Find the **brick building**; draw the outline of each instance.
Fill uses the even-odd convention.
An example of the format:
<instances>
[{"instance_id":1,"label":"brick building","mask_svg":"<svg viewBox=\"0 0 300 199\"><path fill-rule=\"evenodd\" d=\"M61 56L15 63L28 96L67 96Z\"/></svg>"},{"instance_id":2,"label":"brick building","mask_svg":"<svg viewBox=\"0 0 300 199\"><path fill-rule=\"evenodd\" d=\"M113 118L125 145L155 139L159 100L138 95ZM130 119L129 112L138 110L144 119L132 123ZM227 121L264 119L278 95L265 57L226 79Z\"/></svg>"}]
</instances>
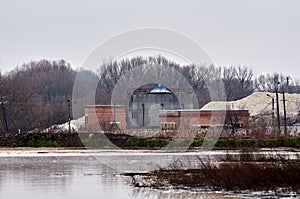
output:
<instances>
[{"instance_id":1,"label":"brick building","mask_svg":"<svg viewBox=\"0 0 300 199\"><path fill-rule=\"evenodd\" d=\"M121 129L125 129L126 127L126 107L121 105L90 105L85 108L85 124L86 130L91 131L109 130L115 125L116 125Z\"/></svg>"},{"instance_id":2,"label":"brick building","mask_svg":"<svg viewBox=\"0 0 300 199\"><path fill-rule=\"evenodd\" d=\"M85 107L85 118L86 128L88 131L111 130L114 126L120 129L143 128L154 129L154 128L163 130L170 129L168 130L174 129L206 128L209 126L220 126L248 127L249 111L247 110L207 110L195 109L195 105L192 94L186 91L177 91L173 92L161 85L157 85L150 88L137 90L130 95L125 105L93 105Z\"/></svg>"},{"instance_id":3,"label":"brick building","mask_svg":"<svg viewBox=\"0 0 300 199\"><path fill-rule=\"evenodd\" d=\"M229 128L233 126L239 128L244 128L248 126L249 114L249 110L210 110L192 109L190 110L186 109L181 110L162 110L160 113L160 129L163 130L186 129L197 128L206 128L210 126L224 126Z\"/></svg>"},{"instance_id":4,"label":"brick building","mask_svg":"<svg viewBox=\"0 0 300 199\"><path fill-rule=\"evenodd\" d=\"M184 109L182 110L160 110L159 119L159 126L151 126L151 128L159 128L162 130L175 130L181 128L181 129L202 128L206 128L210 126L224 126L230 128L234 125L235 127L240 128L245 128L248 126L249 114L249 110L212 110L190 109ZM112 105L97 105L93 106L87 106L85 109L85 117L86 129L90 131L109 130L115 125L121 129L126 129L130 128L126 122L126 107L119 105L114 106Z\"/></svg>"}]
</instances>

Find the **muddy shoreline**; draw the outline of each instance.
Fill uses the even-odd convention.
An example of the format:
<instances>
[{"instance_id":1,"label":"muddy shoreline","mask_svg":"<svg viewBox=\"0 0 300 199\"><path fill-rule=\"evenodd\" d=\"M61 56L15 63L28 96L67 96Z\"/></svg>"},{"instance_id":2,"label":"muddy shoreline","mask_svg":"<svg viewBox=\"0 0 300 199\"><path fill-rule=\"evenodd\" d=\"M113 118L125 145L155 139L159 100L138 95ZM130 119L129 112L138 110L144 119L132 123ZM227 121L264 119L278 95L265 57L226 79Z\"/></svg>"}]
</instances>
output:
<instances>
[{"instance_id":1,"label":"muddy shoreline","mask_svg":"<svg viewBox=\"0 0 300 199\"><path fill-rule=\"evenodd\" d=\"M262 194L266 192L270 196L279 197L300 197L300 153L296 153L296 157L285 158L280 154L275 154L275 156L260 156L249 151L238 155L229 153L220 160L217 161L217 163L209 160L204 160L199 157L199 163L197 168L182 168L179 166L183 163L177 162L167 168L163 168L147 173L141 173L123 174L132 178L132 185L140 188L163 189L175 189L216 191L242 193L251 193L258 192Z\"/></svg>"}]
</instances>

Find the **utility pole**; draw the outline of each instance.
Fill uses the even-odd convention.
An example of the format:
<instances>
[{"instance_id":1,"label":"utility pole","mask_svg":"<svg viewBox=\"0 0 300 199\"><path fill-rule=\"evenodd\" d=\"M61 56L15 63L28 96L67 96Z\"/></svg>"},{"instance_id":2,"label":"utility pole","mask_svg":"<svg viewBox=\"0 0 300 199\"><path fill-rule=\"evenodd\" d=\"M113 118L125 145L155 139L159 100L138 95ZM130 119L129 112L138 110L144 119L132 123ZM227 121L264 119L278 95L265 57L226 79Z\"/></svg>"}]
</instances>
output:
<instances>
[{"instance_id":1,"label":"utility pole","mask_svg":"<svg viewBox=\"0 0 300 199\"><path fill-rule=\"evenodd\" d=\"M142 125L144 128L145 124L145 106L146 105L142 104Z\"/></svg>"},{"instance_id":2,"label":"utility pole","mask_svg":"<svg viewBox=\"0 0 300 199\"><path fill-rule=\"evenodd\" d=\"M8 125L7 120L6 113L5 109L4 104L8 102L4 101L5 99L5 97L1 97L1 103L2 109L3 117L5 124L5 130L7 134L8 132Z\"/></svg>"},{"instance_id":3,"label":"utility pole","mask_svg":"<svg viewBox=\"0 0 300 199\"><path fill-rule=\"evenodd\" d=\"M67 100L68 104L68 121L69 133L71 133L71 122L70 124L71 120L71 108L70 99Z\"/></svg>"},{"instance_id":4,"label":"utility pole","mask_svg":"<svg viewBox=\"0 0 300 199\"><path fill-rule=\"evenodd\" d=\"M279 108L279 104L278 89L278 84L281 84L278 82L275 89L276 97L277 112L277 124L279 132L280 134L280 117Z\"/></svg>"},{"instance_id":5,"label":"utility pole","mask_svg":"<svg viewBox=\"0 0 300 199\"><path fill-rule=\"evenodd\" d=\"M286 106L285 93L286 92L282 91L283 98L283 102L284 116L284 132L287 137L287 126L286 111Z\"/></svg>"},{"instance_id":6,"label":"utility pole","mask_svg":"<svg viewBox=\"0 0 300 199\"><path fill-rule=\"evenodd\" d=\"M275 102L274 97L273 97L268 94L266 95L272 99L272 126L274 126L275 120L275 106L274 108Z\"/></svg>"},{"instance_id":7,"label":"utility pole","mask_svg":"<svg viewBox=\"0 0 300 199\"><path fill-rule=\"evenodd\" d=\"M287 93L291 92L290 91L289 86L289 80L291 79L293 79L289 76L286 77L287 83Z\"/></svg>"},{"instance_id":8,"label":"utility pole","mask_svg":"<svg viewBox=\"0 0 300 199\"><path fill-rule=\"evenodd\" d=\"M113 108L114 113L114 126L116 123L116 110L115 103L113 107L114 109Z\"/></svg>"}]
</instances>

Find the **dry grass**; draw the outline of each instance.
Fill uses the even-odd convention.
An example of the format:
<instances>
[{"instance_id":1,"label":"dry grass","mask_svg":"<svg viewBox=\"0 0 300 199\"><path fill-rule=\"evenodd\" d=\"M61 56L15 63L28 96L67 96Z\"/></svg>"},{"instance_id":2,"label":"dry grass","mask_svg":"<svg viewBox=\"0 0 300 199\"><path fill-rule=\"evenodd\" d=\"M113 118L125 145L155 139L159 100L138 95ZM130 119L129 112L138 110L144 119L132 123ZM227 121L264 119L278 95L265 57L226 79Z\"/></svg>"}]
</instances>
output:
<instances>
[{"instance_id":1,"label":"dry grass","mask_svg":"<svg viewBox=\"0 0 300 199\"><path fill-rule=\"evenodd\" d=\"M161 188L165 187L186 188L207 188L219 190L236 191L248 190L255 191L266 191L271 190L275 191L284 187L285 190L300 193L300 163L299 156L297 160L288 160L278 156L271 158L266 158L262 156L258 157L254 157L251 153L246 153L238 157L229 155L218 166L210 163L200 161L200 168L194 169L180 169L176 168L162 169L155 171L144 177L142 182L135 183L136 186L147 186Z\"/></svg>"}]
</instances>

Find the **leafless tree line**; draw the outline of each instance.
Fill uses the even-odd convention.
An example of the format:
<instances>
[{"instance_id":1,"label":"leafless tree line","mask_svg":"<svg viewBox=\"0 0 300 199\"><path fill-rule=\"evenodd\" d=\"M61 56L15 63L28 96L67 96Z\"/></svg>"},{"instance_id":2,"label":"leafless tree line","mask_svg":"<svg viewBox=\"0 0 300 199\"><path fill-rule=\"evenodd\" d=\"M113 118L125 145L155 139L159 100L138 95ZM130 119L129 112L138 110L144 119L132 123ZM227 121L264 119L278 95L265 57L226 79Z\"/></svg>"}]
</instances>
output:
<instances>
[{"instance_id":1,"label":"leafless tree line","mask_svg":"<svg viewBox=\"0 0 300 199\"><path fill-rule=\"evenodd\" d=\"M300 84L299 79L295 79L289 76L285 75L281 73L273 73L275 74L270 75L272 74L261 75L255 79L254 83L255 85L255 89L258 91L263 91L274 92L275 89L278 89L279 91L283 91L283 90L288 93L300 93Z\"/></svg>"},{"instance_id":2,"label":"leafless tree line","mask_svg":"<svg viewBox=\"0 0 300 199\"><path fill-rule=\"evenodd\" d=\"M14 70L6 74L0 76L0 96L5 96L6 103L4 105L10 133L22 131L23 132L38 128L44 128L56 124L66 122L68 119L68 112L67 101L72 95L73 82L76 74L68 63L62 60L58 61L52 61L43 60L36 62L31 62L15 68ZM0 132L5 132L3 114L4 114L2 109L0 112Z\"/></svg>"},{"instance_id":3,"label":"leafless tree line","mask_svg":"<svg viewBox=\"0 0 300 199\"><path fill-rule=\"evenodd\" d=\"M125 74L133 69L142 65L156 65L168 66L182 74L192 87L198 99L199 108L212 100L209 85L215 85L216 90L220 85L224 87L222 94L225 100L237 100L247 96L256 91L267 91L274 92L275 88L291 93L300 93L300 81L279 73L261 75L254 79L254 72L250 68L242 66L209 66L192 64L188 65L181 65L162 56L146 57L139 56L131 59L125 59L118 61L112 61L101 66L96 75L90 71L80 71L72 69L70 65L63 60L55 61L42 60L40 61L27 63L17 67L12 71L6 74L0 74L0 96L4 96L7 101L5 105L10 132L18 132L18 128L23 132L38 128L44 128L56 124L68 121L68 113L67 100L72 98L72 90L77 73L87 73L86 77L91 77L99 79L96 95L96 103L103 104L110 104L113 90L120 79ZM4 132L3 110L0 108L0 132Z\"/></svg>"},{"instance_id":4,"label":"leafless tree line","mask_svg":"<svg viewBox=\"0 0 300 199\"><path fill-rule=\"evenodd\" d=\"M202 106L211 100L211 94L208 88L209 85L218 82L222 82L222 84L216 84L224 87L224 99L229 101L241 99L251 94L255 91L265 91L274 92L276 88L291 93L300 93L300 82L296 79L292 79L288 76L278 73L261 75L254 79L254 72L250 68L243 66L229 66L231 67L221 66L216 67L212 65L208 66L194 64L181 66L177 63L160 56L154 57L137 57L130 59L124 59L120 61L114 61L104 64L99 68L98 73L100 79L98 88L97 103L110 103L111 94L119 79L127 72L138 66L148 64L148 65L157 64L172 67L181 73L188 81L196 93L200 107ZM278 87L278 82L281 82L280 87ZM166 74L166 78L168 78L168 74Z\"/></svg>"}]
</instances>

